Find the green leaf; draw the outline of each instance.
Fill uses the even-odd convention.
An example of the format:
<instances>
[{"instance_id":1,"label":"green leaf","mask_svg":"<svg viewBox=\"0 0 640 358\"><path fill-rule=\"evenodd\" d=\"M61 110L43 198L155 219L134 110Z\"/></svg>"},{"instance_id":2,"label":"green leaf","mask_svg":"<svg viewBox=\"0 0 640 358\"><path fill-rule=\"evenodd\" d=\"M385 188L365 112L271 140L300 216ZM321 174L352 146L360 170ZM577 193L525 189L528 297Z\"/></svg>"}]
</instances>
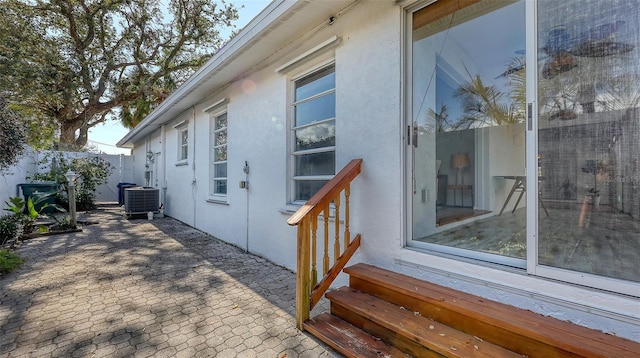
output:
<instances>
[{"instance_id":1,"label":"green leaf","mask_svg":"<svg viewBox=\"0 0 640 358\"><path fill-rule=\"evenodd\" d=\"M30 218L34 219L38 217L39 215L40 214L36 211L34 203L31 197L28 198L27 203L28 214Z\"/></svg>"},{"instance_id":2,"label":"green leaf","mask_svg":"<svg viewBox=\"0 0 640 358\"><path fill-rule=\"evenodd\" d=\"M9 200L10 202L5 201L6 206L8 207L4 211L9 211L14 213L17 214L22 214L25 203L23 199L19 197L10 197Z\"/></svg>"}]
</instances>

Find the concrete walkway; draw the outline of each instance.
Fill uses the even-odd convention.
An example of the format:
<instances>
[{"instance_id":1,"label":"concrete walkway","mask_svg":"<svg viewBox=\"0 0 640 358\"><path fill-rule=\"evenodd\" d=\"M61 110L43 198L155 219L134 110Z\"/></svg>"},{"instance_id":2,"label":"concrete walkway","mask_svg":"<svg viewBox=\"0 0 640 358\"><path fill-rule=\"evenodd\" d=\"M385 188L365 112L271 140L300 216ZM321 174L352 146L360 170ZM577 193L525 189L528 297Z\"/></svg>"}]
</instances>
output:
<instances>
[{"instance_id":1,"label":"concrete walkway","mask_svg":"<svg viewBox=\"0 0 640 358\"><path fill-rule=\"evenodd\" d=\"M25 241L17 251L27 262L19 271L0 277L0 357L333 357L338 356L312 337L295 329L295 276L292 272L216 239L170 218L152 220L123 220L121 207L105 207L79 218L94 223L84 226L83 232L44 237Z\"/></svg>"}]
</instances>

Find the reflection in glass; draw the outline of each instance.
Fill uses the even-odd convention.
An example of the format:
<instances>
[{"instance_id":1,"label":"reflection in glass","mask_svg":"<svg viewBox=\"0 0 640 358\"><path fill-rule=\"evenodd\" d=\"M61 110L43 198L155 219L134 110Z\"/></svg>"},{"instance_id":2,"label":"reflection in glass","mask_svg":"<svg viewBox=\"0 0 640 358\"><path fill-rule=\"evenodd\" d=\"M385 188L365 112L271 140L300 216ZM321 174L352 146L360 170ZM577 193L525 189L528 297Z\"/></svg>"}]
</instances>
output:
<instances>
[{"instance_id":1,"label":"reflection in glass","mask_svg":"<svg viewBox=\"0 0 640 358\"><path fill-rule=\"evenodd\" d=\"M217 129L226 128L227 126L227 114L225 113L215 118L215 128Z\"/></svg>"},{"instance_id":2,"label":"reflection in glass","mask_svg":"<svg viewBox=\"0 0 640 358\"><path fill-rule=\"evenodd\" d=\"M312 180L302 180L300 181L295 181L295 189L299 196L298 200L302 200L305 201L311 198L312 195L322 188L322 186L328 181Z\"/></svg>"},{"instance_id":3,"label":"reflection in glass","mask_svg":"<svg viewBox=\"0 0 640 358\"><path fill-rule=\"evenodd\" d=\"M320 153L305 154L296 157L296 169L295 176L301 176L326 175L333 175L335 172L335 167L334 152L324 152Z\"/></svg>"},{"instance_id":4,"label":"reflection in glass","mask_svg":"<svg viewBox=\"0 0 640 358\"><path fill-rule=\"evenodd\" d=\"M180 157L179 158L180 160L184 160L188 158L188 132L186 129L182 129L180 133L180 149L179 153Z\"/></svg>"},{"instance_id":5,"label":"reflection in glass","mask_svg":"<svg viewBox=\"0 0 640 358\"><path fill-rule=\"evenodd\" d=\"M640 265L636 264L640 256L640 173L638 164L640 159L640 38L640 4L636 1L610 1L605 8L598 0L580 1L580 12L575 11L575 2L560 2L552 0L539 0L538 5L538 42L541 46L538 65L539 113L538 128L538 152L541 174L545 180L540 183L541 196L550 213L549 217L539 217L538 259L540 264L598 275L640 282Z\"/></svg>"},{"instance_id":6,"label":"reflection in glass","mask_svg":"<svg viewBox=\"0 0 640 358\"><path fill-rule=\"evenodd\" d=\"M227 142L227 135L226 130L224 131L220 131L215 133L215 141L216 145L225 145Z\"/></svg>"},{"instance_id":7,"label":"reflection in glass","mask_svg":"<svg viewBox=\"0 0 640 358\"><path fill-rule=\"evenodd\" d=\"M316 98L313 100L296 105L295 110L295 117L296 119L295 123L296 127L305 125L319 121L329 119L335 117L335 93L330 93L323 96Z\"/></svg>"},{"instance_id":8,"label":"reflection in glass","mask_svg":"<svg viewBox=\"0 0 640 358\"><path fill-rule=\"evenodd\" d=\"M215 157L214 161L218 162L221 161L226 161L227 159L227 146L223 146L221 147L215 148Z\"/></svg>"},{"instance_id":9,"label":"reflection in glass","mask_svg":"<svg viewBox=\"0 0 640 358\"><path fill-rule=\"evenodd\" d=\"M212 175L213 183L211 187L214 194L226 194L227 174L227 139L228 141L227 128L228 123L226 112L214 118L213 125L213 146L212 161L213 171Z\"/></svg>"},{"instance_id":10,"label":"reflection in glass","mask_svg":"<svg viewBox=\"0 0 640 358\"><path fill-rule=\"evenodd\" d=\"M219 164L215 164L214 167L215 168L214 173L214 177L218 178L227 177L227 163L221 163Z\"/></svg>"},{"instance_id":11,"label":"reflection in glass","mask_svg":"<svg viewBox=\"0 0 640 358\"><path fill-rule=\"evenodd\" d=\"M335 120L321 123L299 129L295 131L296 143L296 150L303 150L324 147L331 146L335 146Z\"/></svg>"},{"instance_id":12,"label":"reflection in glass","mask_svg":"<svg viewBox=\"0 0 640 358\"><path fill-rule=\"evenodd\" d=\"M334 66L329 66L323 69L296 81L295 101L297 102L315 95L335 88L335 77Z\"/></svg>"},{"instance_id":13,"label":"reflection in glass","mask_svg":"<svg viewBox=\"0 0 640 358\"><path fill-rule=\"evenodd\" d=\"M329 65L295 81L295 97L293 105L294 117L292 129L293 143L292 153L294 165L293 172L294 189L293 201L306 200L322 186L318 183L326 183L335 173L335 70L334 65Z\"/></svg>"},{"instance_id":14,"label":"reflection in glass","mask_svg":"<svg viewBox=\"0 0 640 358\"><path fill-rule=\"evenodd\" d=\"M214 180L214 186L216 195L217 194L227 194L227 181L225 180Z\"/></svg>"},{"instance_id":15,"label":"reflection in glass","mask_svg":"<svg viewBox=\"0 0 640 358\"><path fill-rule=\"evenodd\" d=\"M524 52L525 46L524 1L482 1L458 10L446 9L448 2L437 2L413 13L412 80L412 118L414 135L413 158L412 208L413 216L413 244L466 256L478 257L476 253L496 255L523 260L526 256L526 196L522 196L525 170L525 79ZM440 11L432 11L431 6L441 6ZM440 18L432 18L435 13L445 14Z\"/></svg>"}]
</instances>

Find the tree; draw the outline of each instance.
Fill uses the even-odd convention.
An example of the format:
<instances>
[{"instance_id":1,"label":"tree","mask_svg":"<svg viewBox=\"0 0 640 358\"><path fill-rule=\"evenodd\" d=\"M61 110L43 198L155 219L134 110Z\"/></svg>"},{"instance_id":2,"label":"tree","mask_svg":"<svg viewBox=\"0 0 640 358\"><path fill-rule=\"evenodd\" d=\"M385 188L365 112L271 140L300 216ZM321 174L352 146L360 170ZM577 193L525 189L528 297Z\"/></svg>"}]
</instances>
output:
<instances>
[{"instance_id":1,"label":"tree","mask_svg":"<svg viewBox=\"0 0 640 358\"><path fill-rule=\"evenodd\" d=\"M226 27L232 27L232 21L237 19L237 10L233 5L205 0L1 0L0 4L0 29L0 84L0 93L13 102L32 109L44 117L54 120L59 127L59 139L62 146L85 146L89 129L109 119L120 117L133 126L138 122L194 71L206 62L225 41L219 31Z\"/></svg>"},{"instance_id":2,"label":"tree","mask_svg":"<svg viewBox=\"0 0 640 358\"><path fill-rule=\"evenodd\" d=\"M485 85L479 75L472 76L467 68L469 82L461 85L456 90L456 96L460 98L464 113L464 117L452 126L456 129L465 129L521 123L525 121L526 83L525 64L523 59L516 58L511 61L506 70L501 76L508 79L513 88L506 100L506 95L494 85Z\"/></svg>"},{"instance_id":3,"label":"tree","mask_svg":"<svg viewBox=\"0 0 640 358\"><path fill-rule=\"evenodd\" d=\"M24 127L20 117L12 110L7 107L5 99L0 97L0 174L11 166L16 163L18 159L24 150L24 146L26 139Z\"/></svg>"},{"instance_id":4,"label":"tree","mask_svg":"<svg viewBox=\"0 0 640 358\"><path fill-rule=\"evenodd\" d=\"M17 114L21 118L22 124L26 131L26 142L28 146L34 149L41 149L45 150L57 148L58 138L56 138L58 127L57 123L41 114L37 109L23 105L13 103L12 108Z\"/></svg>"}]
</instances>

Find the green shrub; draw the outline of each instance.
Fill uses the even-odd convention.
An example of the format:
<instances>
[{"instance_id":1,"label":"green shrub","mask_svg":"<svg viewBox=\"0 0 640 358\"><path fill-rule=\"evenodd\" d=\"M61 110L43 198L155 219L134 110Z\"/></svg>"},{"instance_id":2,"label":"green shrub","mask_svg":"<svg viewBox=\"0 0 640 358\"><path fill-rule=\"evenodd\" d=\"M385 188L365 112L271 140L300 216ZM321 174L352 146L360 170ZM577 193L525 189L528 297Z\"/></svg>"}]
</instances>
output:
<instances>
[{"instance_id":1,"label":"green shrub","mask_svg":"<svg viewBox=\"0 0 640 358\"><path fill-rule=\"evenodd\" d=\"M67 182L64 174L69 170L73 171L77 175L76 194L76 210L81 211L91 210L95 208L95 191L97 187L106 182L113 169L110 163L105 159L98 157L86 157L70 159L65 158L61 152L54 152L51 154L47 154L41 162L47 164L51 162L51 168L49 172L45 173L37 173L31 178L35 180L54 181L64 186L63 194L67 192ZM68 209L68 198L64 195L58 195L58 202Z\"/></svg>"},{"instance_id":2,"label":"green shrub","mask_svg":"<svg viewBox=\"0 0 640 358\"><path fill-rule=\"evenodd\" d=\"M7 273L11 272L20 267L24 262L24 260L14 253L8 250L4 249L0 249L0 274Z\"/></svg>"},{"instance_id":3,"label":"green shrub","mask_svg":"<svg viewBox=\"0 0 640 358\"><path fill-rule=\"evenodd\" d=\"M17 162L24 150L26 141L26 133L25 126L22 120L16 112L7 107L5 98L0 98L0 173L6 170Z\"/></svg>"},{"instance_id":4,"label":"green shrub","mask_svg":"<svg viewBox=\"0 0 640 358\"><path fill-rule=\"evenodd\" d=\"M21 234L21 219L19 216L11 214L0 216L0 246L4 245L8 241L17 239Z\"/></svg>"},{"instance_id":5,"label":"green shrub","mask_svg":"<svg viewBox=\"0 0 640 358\"><path fill-rule=\"evenodd\" d=\"M18 234L28 234L34 231L36 220L43 215L55 218L53 215L43 214L46 209L50 207L60 212L66 212L66 210L56 204L45 203L50 197L58 195L58 192L52 192L50 193L40 193L31 195L26 201L20 197L10 197L9 201L5 201L6 209L4 210L12 212L15 220L21 225L22 232Z\"/></svg>"}]
</instances>

